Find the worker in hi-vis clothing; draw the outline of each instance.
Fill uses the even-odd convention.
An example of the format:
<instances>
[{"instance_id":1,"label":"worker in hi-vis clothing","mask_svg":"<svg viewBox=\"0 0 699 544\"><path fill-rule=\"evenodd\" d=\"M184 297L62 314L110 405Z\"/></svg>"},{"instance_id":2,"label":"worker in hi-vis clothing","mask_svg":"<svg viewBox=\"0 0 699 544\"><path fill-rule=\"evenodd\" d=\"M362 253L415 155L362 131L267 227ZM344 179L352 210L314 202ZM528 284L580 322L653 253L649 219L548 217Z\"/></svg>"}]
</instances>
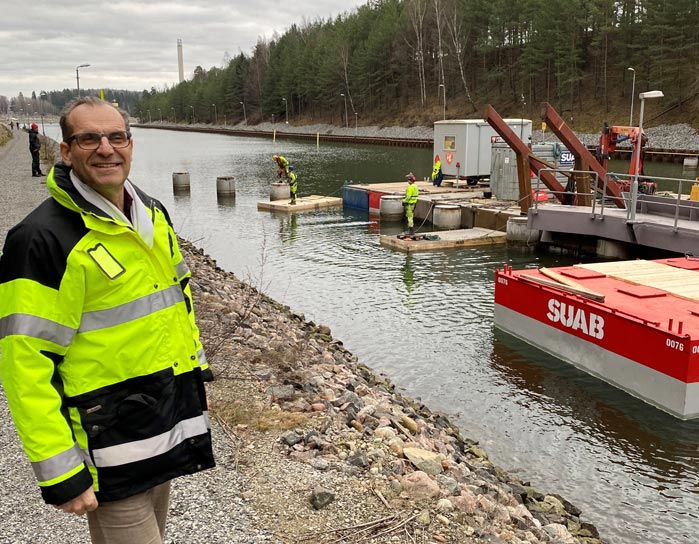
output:
<instances>
[{"instance_id":1,"label":"worker in hi-vis clothing","mask_svg":"<svg viewBox=\"0 0 699 544\"><path fill-rule=\"evenodd\" d=\"M276 162L278 167L277 174L280 179L284 175L288 175L289 171L289 161L284 157L280 155L275 154L272 158Z\"/></svg>"},{"instance_id":2,"label":"worker in hi-vis clothing","mask_svg":"<svg viewBox=\"0 0 699 544\"><path fill-rule=\"evenodd\" d=\"M443 178L443 173L441 167L441 161L439 155L435 155L434 163L431 178L433 185L437 186L437 187L441 186Z\"/></svg>"},{"instance_id":3,"label":"worker in hi-vis clothing","mask_svg":"<svg viewBox=\"0 0 699 544\"><path fill-rule=\"evenodd\" d=\"M290 187L291 199L289 203L293 205L296 204L296 198L298 187L297 177L294 170L294 166L290 165L288 168L289 172L288 173L288 182Z\"/></svg>"},{"instance_id":4,"label":"worker in hi-vis clothing","mask_svg":"<svg viewBox=\"0 0 699 544\"><path fill-rule=\"evenodd\" d=\"M408 185L405 196L402 202L403 202L410 235L414 235L414 217L413 213L419 196L419 192L414 174L412 172L407 175Z\"/></svg>"}]
</instances>

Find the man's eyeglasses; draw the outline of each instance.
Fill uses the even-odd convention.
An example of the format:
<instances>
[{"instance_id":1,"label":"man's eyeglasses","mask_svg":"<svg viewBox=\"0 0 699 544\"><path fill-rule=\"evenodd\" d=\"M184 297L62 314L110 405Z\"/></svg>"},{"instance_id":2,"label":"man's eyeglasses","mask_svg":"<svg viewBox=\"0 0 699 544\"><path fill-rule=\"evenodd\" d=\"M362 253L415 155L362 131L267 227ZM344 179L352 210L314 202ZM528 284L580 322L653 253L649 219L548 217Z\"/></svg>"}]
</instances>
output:
<instances>
[{"instance_id":1,"label":"man's eyeglasses","mask_svg":"<svg viewBox=\"0 0 699 544\"><path fill-rule=\"evenodd\" d=\"M106 137L113 148L125 148L130 144L131 134L129 131L116 131L106 134L102 133L88 132L75 134L64 140L69 144L74 140L81 149L86 150L95 150L100 147L102 139Z\"/></svg>"}]
</instances>

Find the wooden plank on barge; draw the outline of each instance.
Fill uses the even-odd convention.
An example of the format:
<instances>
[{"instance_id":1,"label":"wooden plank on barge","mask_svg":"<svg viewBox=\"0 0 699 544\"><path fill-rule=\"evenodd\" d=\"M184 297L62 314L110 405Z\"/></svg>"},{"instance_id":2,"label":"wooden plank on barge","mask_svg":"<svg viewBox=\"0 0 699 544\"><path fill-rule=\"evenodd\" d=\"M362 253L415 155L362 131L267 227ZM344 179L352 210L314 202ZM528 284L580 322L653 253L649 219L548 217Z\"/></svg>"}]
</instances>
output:
<instances>
[{"instance_id":1,"label":"wooden plank on barge","mask_svg":"<svg viewBox=\"0 0 699 544\"><path fill-rule=\"evenodd\" d=\"M263 210L289 212L293 212L315 210L322 208L338 206L342 206L342 198L336 197L328 197L320 195L309 195L311 196L297 198L296 204L290 204L288 200L260 201L257 204L257 210Z\"/></svg>"}]
</instances>

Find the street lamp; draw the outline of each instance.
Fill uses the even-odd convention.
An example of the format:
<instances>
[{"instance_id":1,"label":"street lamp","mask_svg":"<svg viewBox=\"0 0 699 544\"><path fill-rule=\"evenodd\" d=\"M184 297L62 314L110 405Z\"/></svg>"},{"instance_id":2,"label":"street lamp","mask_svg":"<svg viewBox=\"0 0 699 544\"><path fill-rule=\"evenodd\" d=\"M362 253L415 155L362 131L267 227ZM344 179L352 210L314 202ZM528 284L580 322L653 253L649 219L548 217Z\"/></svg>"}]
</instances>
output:
<instances>
[{"instance_id":1,"label":"street lamp","mask_svg":"<svg viewBox=\"0 0 699 544\"><path fill-rule=\"evenodd\" d=\"M195 122L195 113L194 106L192 105L188 106L191 108L192 112L192 124L196 123Z\"/></svg>"},{"instance_id":2,"label":"street lamp","mask_svg":"<svg viewBox=\"0 0 699 544\"><path fill-rule=\"evenodd\" d=\"M344 98L344 108L345 114L346 128L348 128L347 100L346 96L344 93L340 93L340 96Z\"/></svg>"},{"instance_id":3,"label":"street lamp","mask_svg":"<svg viewBox=\"0 0 699 544\"><path fill-rule=\"evenodd\" d=\"M656 90L638 94L641 101L637 142L635 153L635 158L634 177L632 186L630 210L629 211L629 221L634 221L636 214L636 206L638 194L639 169L641 148L643 137L643 126L644 104L645 99L650 98L662 98L664 95L662 91Z\"/></svg>"},{"instance_id":4,"label":"street lamp","mask_svg":"<svg viewBox=\"0 0 699 544\"><path fill-rule=\"evenodd\" d=\"M630 117L629 126L633 126L633 107L634 103L635 85L635 81L636 73L634 68L628 66L627 70L633 72L633 74L631 100Z\"/></svg>"},{"instance_id":5,"label":"street lamp","mask_svg":"<svg viewBox=\"0 0 699 544\"><path fill-rule=\"evenodd\" d=\"M443 91L443 120L447 119L446 118L446 92L445 85L443 84L439 84L439 87L441 87Z\"/></svg>"},{"instance_id":6,"label":"street lamp","mask_svg":"<svg viewBox=\"0 0 699 544\"><path fill-rule=\"evenodd\" d=\"M247 124L247 120L246 113L245 105L243 101L238 102L242 105L242 106L244 117L245 124Z\"/></svg>"},{"instance_id":7,"label":"street lamp","mask_svg":"<svg viewBox=\"0 0 699 544\"><path fill-rule=\"evenodd\" d=\"M288 106L287 99L284 97L282 97L282 100L285 104L285 114L286 124L288 124Z\"/></svg>"},{"instance_id":8,"label":"street lamp","mask_svg":"<svg viewBox=\"0 0 699 544\"><path fill-rule=\"evenodd\" d=\"M44 114L43 108L43 104L46 99L48 95L45 91L41 91L40 93L39 102L40 111L42 127L42 133L45 138Z\"/></svg>"},{"instance_id":9,"label":"street lamp","mask_svg":"<svg viewBox=\"0 0 699 544\"><path fill-rule=\"evenodd\" d=\"M217 112L216 105L214 104L212 104L213 109L214 108L215 118L215 122L216 126L218 124L217 117Z\"/></svg>"},{"instance_id":10,"label":"street lamp","mask_svg":"<svg viewBox=\"0 0 699 544\"><path fill-rule=\"evenodd\" d=\"M159 113L160 121L161 124L162 122L162 115L161 108L157 108Z\"/></svg>"},{"instance_id":11,"label":"street lamp","mask_svg":"<svg viewBox=\"0 0 699 544\"><path fill-rule=\"evenodd\" d=\"M76 77L77 91L78 99L80 96L79 77L79 69L81 68L88 67L91 65L89 64L81 64L76 67Z\"/></svg>"}]
</instances>

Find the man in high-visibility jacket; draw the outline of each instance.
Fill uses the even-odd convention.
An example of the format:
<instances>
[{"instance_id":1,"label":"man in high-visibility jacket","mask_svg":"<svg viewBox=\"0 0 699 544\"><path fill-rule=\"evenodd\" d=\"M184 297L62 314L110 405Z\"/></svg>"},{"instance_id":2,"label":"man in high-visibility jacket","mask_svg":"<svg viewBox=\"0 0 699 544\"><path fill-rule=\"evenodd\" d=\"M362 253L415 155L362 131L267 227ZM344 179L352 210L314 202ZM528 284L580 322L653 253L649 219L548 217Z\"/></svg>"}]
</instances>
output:
<instances>
[{"instance_id":1,"label":"man in high-visibility jacket","mask_svg":"<svg viewBox=\"0 0 699 544\"><path fill-rule=\"evenodd\" d=\"M298 187L297 177L294 170L294 166L290 165L288 168L289 171L288 176L288 181L290 188L291 199L289 204L294 205L296 204L296 199Z\"/></svg>"},{"instance_id":2,"label":"man in high-visibility jacket","mask_svg":"<svg viewBox=\"0 0 699 544\"><path fill-rule=\"evenodd\" d=\"M276 162L278 167L277 174L280 179L284 175L288 176L289 170L289 161L284 157L280 155L275 154L272 158Z\"/></svg>"},{"instance_id":3,"label":"man in high-visibility jacket","mask_svg":"<svg viewBox=\"0 0 699 544\"><path fill-rule=\"evenodd\" d=\"M443 179L443 173L441 167L441 161L438 153L435 157L431 178L433 185L440 187Z\"/></svg>"},{"instance_id":4,"label":"man in high-visibility jacket","mask_svg":"<svg viewBox=\"0 0 699 544\"><path fill-rule=\"evenodd\" d=\"M82 97L67 106L60 120L63 139L60 145L62 160L50 172L46 182L51 196L8 233L0 263L0 375L14 422L46 502L67 513L86 514L93 542L163 542L170 479L212 467L214 463L204 382L212 379L195 324L189 280L191 275L183 259L166 208L128 181L133 145L126 113L93 97Z\"/></svg>"},{"instance_id":5,"label":"man in high-visibility jacket","mask_svg":"<svg viewBox=\"0 0 699 544\"><path fill-rule=\"evenodd\" d=\"M408 184L403 202L410 235L414 236L414 209L417 203L419 195L419 191L416 183L416 179L412 172L407 175Z\"/></svg>"}]
</instances>

